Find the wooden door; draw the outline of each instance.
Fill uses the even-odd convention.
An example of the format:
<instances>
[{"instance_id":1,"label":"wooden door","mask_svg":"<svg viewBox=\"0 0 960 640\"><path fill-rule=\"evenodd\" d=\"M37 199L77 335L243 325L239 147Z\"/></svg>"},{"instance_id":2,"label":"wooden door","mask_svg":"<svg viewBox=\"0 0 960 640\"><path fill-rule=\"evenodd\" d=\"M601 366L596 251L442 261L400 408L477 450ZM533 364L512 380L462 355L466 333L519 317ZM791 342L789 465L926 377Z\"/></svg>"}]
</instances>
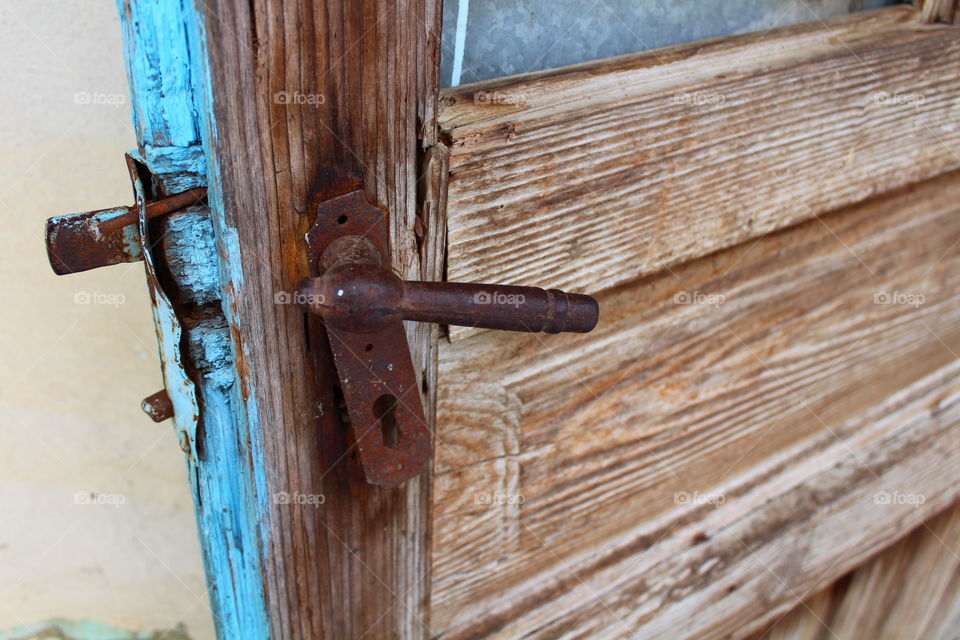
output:
<instances>
[{"instance_id":1,"label":"wooden door","mask_svg":"<svg viewBox=\"0 0 960 640\"><path fill-rule=\"evenodd\" d=\"M760 627L950 504L957 498L957 385L960 192L957 128L960 60L955 26L922 24L914 8L895 7L833 20L705 42L445 90L439 125L449 146L447 276L452 280L534 283L597 294L603 312L599 328L584 337L521 335L454 329L440 345L433 505L431 628L443 638L705 638L742 634Z\"/></svg>"},{"instance_id":2,"label":"wooden door","mask_svg":"<svg viewBox=\"0 0 960 640\"><path fill-rule=\"evenodd\" d=\"M180 246L165 246L159 260L182 266L178 286L212 292L206 306L174 301L186 366L199 398L187 446L218 626L224 638L708 638L753 633L956 501L960 468L957 352L960 348L960 38L948 3L894 7L752 35L733 36L438 91L440 0L282 2L213 0L151 4L123 2L132 60L145 59L184 91L138 107L143 122L189 123L184 142L142 130L141 155L154 174L202 148L213 270L189 265ZM407 329L435 445L432 464L419 477L391 490L354 482L343 470L350 454L339 425L328 366L311 358L302 312L282 298L309 271L303 239L320 202L358 187L388 214L394 271L405 278L534 285L594 294L601 302L601 323L591 334L546 336L412 325ZM134 45L149 37L162 40L160 64Z\"/></svg>"}]
</instances>

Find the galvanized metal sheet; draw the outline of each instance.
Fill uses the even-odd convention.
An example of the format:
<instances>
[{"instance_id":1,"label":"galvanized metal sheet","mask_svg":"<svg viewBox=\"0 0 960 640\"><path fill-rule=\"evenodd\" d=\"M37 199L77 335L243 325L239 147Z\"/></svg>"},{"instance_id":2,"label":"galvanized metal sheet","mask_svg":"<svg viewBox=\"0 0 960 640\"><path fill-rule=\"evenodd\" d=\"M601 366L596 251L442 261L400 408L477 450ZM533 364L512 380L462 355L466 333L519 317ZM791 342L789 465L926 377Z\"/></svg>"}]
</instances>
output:
<instances>
[{"instance_id":1,"label":"galvanized metal sheet","mask_svg":"<svg viewBox=\"0 0 960 640\"><path fill-rule=\"evenodd\" d=\"M660 0L444 0L444 12L441 84L451 86L502 76L559 67L585 61L715 37L768 30L779 26L819 20L830 17L900 3L894 0L681 0L666 2Z\"/></svg>"}]
</instances>

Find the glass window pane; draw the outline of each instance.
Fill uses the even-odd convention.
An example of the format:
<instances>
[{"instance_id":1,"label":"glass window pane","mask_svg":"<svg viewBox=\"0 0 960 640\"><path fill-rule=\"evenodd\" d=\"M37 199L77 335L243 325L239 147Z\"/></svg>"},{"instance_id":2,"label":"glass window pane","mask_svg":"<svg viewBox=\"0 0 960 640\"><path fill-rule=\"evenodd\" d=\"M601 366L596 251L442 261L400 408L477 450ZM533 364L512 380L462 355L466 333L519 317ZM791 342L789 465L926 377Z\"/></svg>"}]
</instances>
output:
<instances>
[{"instance_id":1,"label":"glass window pane","mask_svg":"<svg viewBox=\"0 0 960 640\"><path fill-rule=\"evenodd\" d=\"M584 61L720 36L763 31L776 27L810 21L899 3L895 0L495 0L444 0L444 13L441 85L448 86L508 75L558 67Z\"/></svg>"}]
</instances>

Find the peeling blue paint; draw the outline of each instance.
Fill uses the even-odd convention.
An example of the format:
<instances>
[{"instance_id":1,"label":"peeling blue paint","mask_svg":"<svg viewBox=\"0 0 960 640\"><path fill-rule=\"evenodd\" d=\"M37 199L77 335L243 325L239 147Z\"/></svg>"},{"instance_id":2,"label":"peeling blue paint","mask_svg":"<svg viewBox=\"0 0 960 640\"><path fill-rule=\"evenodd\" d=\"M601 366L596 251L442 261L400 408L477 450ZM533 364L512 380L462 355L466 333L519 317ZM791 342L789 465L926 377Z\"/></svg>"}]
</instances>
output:
<instances>
[{"instance_id":1,"label":"peeling blue paint","mask_svg":"<svg viewBox=\"0 0 960 640\"><path fill-rule=\"evenodd\" d=\"M263 436L256 404L244 401L236 371L231 327L234 297L242 285L236 234L225 221L216 159L209 152L216 125L207 114L213 113L210 96L203 17L192 0L117 0L123 31L136 130L142 158L168 192L176 192L209 182L210 227L196 220L169 218L176 234L193 240L169 247L177 266L172 274L185 297L195 303L214 307L220 299L224 316L185 321L185 342L164 333L162 316L156 317L161 344L174 345L189 365L202 409L195 459L188 456L187 466L195 499L198 523L218 637L225 639L262 640L271 637L264 583L263 560L269 544L268 508L269 500L263 454ZM176 406L183 389L167 389ZM231 259L220 260L210 244L214 239L220 255Z\"/></svg>"},{"instance_id":2,"label":"peeling blue paint","mask_svg":"<svg viewBox=\"0 0 960 640\"><path fill-rule=\"evenodd\" d=\"M128 154L127 162L133 188L138 215L139 238L151 300L164 384L174 408L173 418L180 446L191 461L196 461L196 435L200 412L195 386L186 372L181 351L182 326L169 298L162 288L157 277L153 257L149 249L151 244L147 222L145 194L143 184L137 173L136 158Z\"/></svg>"},{"instance_id":3,"label":"peeling blue paint","mask_svg":"<svg viewBox=\"0 0 960 640\"><path fill-rule=\"evenodd\" d=\"M132 99L134 123L140 145L187 147L201 142L194 101L190 50L188 44L187 24L183 18L186 11L193 11L192 3L189 7L179 0L117 0L121 21L128 80Z\"/></svg>"},{"instance_id":4,"label":"peeling blue paint","mask_svg":"<svg viewBox=\"0 0 960 640\"><path fill-rule=\"evenodd\" d=\"M236 229L229 224L222 197L221 160L215 152L214 142L218 136L212 89L206 28L201 12L205 10L205 0L196 0L197 10L186 12L189 22L190 46L197 62L193 66L196 101L201 113L207 115L199 120L207 161L208 199L218 243L220 280L222 284L222 309L229 326L237 326L240 321L234 311L238 306L237 296L242 295L244 284L239 238ZM237 420L246 420L243 430L249 437L251 458L254 462L252 480L256 488L247 507L256 515L262 548L267 550L271 534L269 514L270 498L264 452L264 428L253 388L242 390L240 383L232 386L234 406L244 408L236 411ZM237 350L245 350L246 346L233 340L232 344L235 361ZM250 638L269 637L269 621L267 619L262 636L250 636ZM253 385L253 380L244 380L246 384ZM244 358L249 361L249 354L244 352Z\"/></svg>"},{"instance_id":5,"label":"peeling blue paint","mask_svg":"<svg viewBox=\"0 0 960 640\"><path fill-rule=\"evenodd\" d=\"M164 146L144 145L144 159L154 173L187 172L203 176L206 169L204 152L201 145L197 144L193 146ZM192 186L201 186L200 183Z\"/></svg>"},{"instance_id":6,"label":"peeling blue paint","mask_svg":"<svg viewBox=\"0 0 960 640\"><path fill-rule=\"evenodd\" d=\"M217 303L221 300L218 261L215 235L209 209L204 205L195 205L184 210L164 217L161 221L163 251L166 257L166 266L177 286L180 296L193 304L202 305Z\"/></svg>"},{"instance_id":7,"label":"peeling blue paint","mask_svg":"<svg viewBox=\"0 0 960 640\"><path fill-rule=\"evenodd\" d=\"M193 490L198 499L198 523L205 545L205 563L208 574L216 583L215 605L219 637L257 640L270 638L269 624L264 598L261 564L261 540L251 509L251 487L256 486L255 471L245 462L253 458L246 434L237 428L245 410L236 392L230 331L221 318L198 326L190 333L190 348L201 377L200 388L204 403L204 450L198 473L192 477Z\"/></svg>"},{"instance_id":8,"label":"peeling blue paint","mask_svg":"<svg viewBox=\"0 0 960 640\"><path fill-rule=\"evenodd\" d=\"M206 185L206 165L204 152L200 143L190 146L165 146L143 145L143 158L150 170L161 179L167 192L174 193Z\"/></svg>"},{"instance_id":9,"label":"peeling blue paint","mask_svg":"<svg viewBox=\"0 0 960 640\"><path fill-rule=\"evenodd\" d=\"M234 383L232 347L230 332L222 317L205 321L198 325L191 331L189 348L192 360L207 381L224 391L229 391Z\"/></svg>"},{"instance_id":10,"label":"peeling blue paint","mask_svg":"<svg viewBox=\"0 0 960 640\"><path fill-rule=\"evenodd\" d=\"M205 166L195 101L188 33L184 13L195 9L182 0L164 0L153 2L138 0L117 0L121 21L128 80L131 93L132 115L143 161L161 181L167 193L175 193L205 184Z\"/></svg>"}]
</instances>

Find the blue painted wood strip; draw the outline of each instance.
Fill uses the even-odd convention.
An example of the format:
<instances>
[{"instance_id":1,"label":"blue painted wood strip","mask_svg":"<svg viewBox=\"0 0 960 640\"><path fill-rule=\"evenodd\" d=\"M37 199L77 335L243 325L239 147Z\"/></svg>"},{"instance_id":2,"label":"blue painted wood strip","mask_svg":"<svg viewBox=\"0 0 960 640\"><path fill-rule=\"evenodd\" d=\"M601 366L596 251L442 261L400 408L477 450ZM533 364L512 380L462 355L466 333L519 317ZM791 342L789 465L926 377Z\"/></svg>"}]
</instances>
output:
<instances>
[{"instance_id":1,"label":"blue painted wood strip","mask_svg":"<svg viewBox=\"0 0 960 640\"><path fill-rule=\"evenodd\" d=\"M218 637L227 640L262 640L271 636L263 573L264 549L268 548L266 471L263 464L262 439L256 408L245 404L237 382L231 339L229 305L223 305L225 313L188 325L185 357L201 399L202 412L195 445L197 456L187 460ZM203 22L192 0L117 0L123 30L135 125L142 158L170 193L203 184L208 170L200 142L215 133L215 124L199 116L211 112L207 79ZM169 248L177 267L174 274L185 297L216 311L225 284L233 292L239 285L239 264L218 264L217 252L211 250L209 228L196 218L172 223L181 239L193 237L193 241L171 242ZM209 180L212 227L221 255L235 255L235 236L225 227L217 179ZM185 346L160 334L162 357ZM158 329L171 318L157 318Z\"/></svg>"},{"instance_id":2,"label":"blue painted wood strip","mask_svg":"<svg viewBox=\"0 0 960 640\"><path fill-rule=\"evenodd\" d=\"M238 429L238 423L243 423L244 405L235 383L230 329L219 319L206 322L194 328L189 335L191 356L201 375L200 394L204 401L203 428L203 456L193 477L193 490L198 499L197 516L219 637L258 640L270 638L269 617L265 600L262 570L263 539L257 521L256 490L263 467L248 463L256 457L245 429Z\"/></svg>"},{"instance_id":3,"label":"blue painted wood strip","mask_svg":"<svg viewBox=\"0 0 960 640\"><path fill-rule=\"evenodd\" d=\"M192 9L179 0L159 0L152 2L141 0L117 0L121 20L128 79L132 99L134 123L139 143L147 145L185 147L200 143L193 95L192 71L187 29L183 16L185 10Z\"/></svg>"},{"instance_id":4,"label":"blue painted wood strip","mask_svg":"<svg viewBox=\"0 0 960 640\"><path fill-rule=\"evenodd\" d=\"M121 21L128 80L131 93L132 115L142 158L153 174L158 175L166 193L174 193L205 184L205 169L194 94L194 78L188 41L187 23L183 18L184 10L194 11L192 4L177 0L146 2L142 0L117 0Z\"/></svg>"},{"instance_id":5,"label":"blue painted wood strip","mask_svg":"<svg viewBox=\"0 0 960 640\"><path fill-rule=\"evenodd\" d=\"M189 22L190 48L194 53L193 76L196 105L201 116L198 121L205 152L208 183L208 200L217 242L222 299L221 306L228 325L235 328L238 321L235 310L239 307L238 298L245 288L238 232L228 221L224 206L220 166L222 161L213 151L217 133L209 62L210 58L205 21L202 12L206 7L205 0L196 0L196 10L186 11L185 15ZM231 342L234 358L232 364L235 383L232 388L233 405L238 408L234 415L237 422L243 422L242 429L249 442L253 473L251 477L255 490L248 497L247 506L258 522L261 548L268 549L271 535L269 513L271 507L264 452L265 429L256 399L257 395L252 388L241 389L236 369L236 350L245 348L237 342L235 332L231 331ZM248 376L243 383L252 384ZM250 361L249 354L244 354L246 361Z\"/></svg>"}]
</instances>

